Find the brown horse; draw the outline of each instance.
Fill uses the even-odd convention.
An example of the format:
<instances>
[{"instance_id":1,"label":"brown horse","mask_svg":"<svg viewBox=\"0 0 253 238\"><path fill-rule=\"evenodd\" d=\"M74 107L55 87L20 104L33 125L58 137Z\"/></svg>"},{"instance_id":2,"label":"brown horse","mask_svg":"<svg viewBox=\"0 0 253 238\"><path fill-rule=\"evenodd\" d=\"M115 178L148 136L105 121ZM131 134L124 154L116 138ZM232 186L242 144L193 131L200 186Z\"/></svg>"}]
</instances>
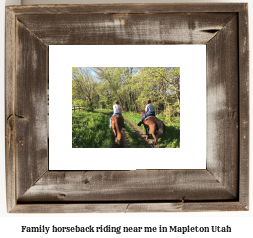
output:
<instances>
[{"instance_id":1,"label":"brown horse","mask_svg":"<svg viewBox=\"0 0 253 238\"><path fill-rule=\"evenodd\" d=\"M149 136L149 130L150 130L154 139L154 144L157 144L158 139L164 134L165 130L165 126L163 122L157 118L153 116L147 116L149 117L145 118L144 123L143 121L147 137ZM142 111L141 114L142 117L145 113L145 111Z\"/></svg>"},{"instance_id":2,"label":"brown horse","mask_svg":"<svg viewBox=\"0 0 253 238\"><path fill-rule=\"evenodd\" d=\"M120 145L121 137L121 133L123 125L123 118L121 116L115 115L117 116L112 117L111 122L112 120L112 127L115 137L115 142L119 145Z\"/></svg>"}]
</instances>

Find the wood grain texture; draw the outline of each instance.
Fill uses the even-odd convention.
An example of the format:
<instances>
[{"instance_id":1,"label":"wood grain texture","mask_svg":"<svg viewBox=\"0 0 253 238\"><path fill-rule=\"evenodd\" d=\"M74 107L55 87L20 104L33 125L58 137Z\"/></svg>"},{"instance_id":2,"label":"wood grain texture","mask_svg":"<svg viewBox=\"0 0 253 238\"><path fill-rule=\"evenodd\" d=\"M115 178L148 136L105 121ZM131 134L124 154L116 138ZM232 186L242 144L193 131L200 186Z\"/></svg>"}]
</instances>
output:
<instances>
[{"instance_id":1,"label":"wood grain texture","mask_svg":"<svg viewBox=\"0 0 253 238\"><path fill-rule=\"evenodd\" d=\"M159 212L186 212L225 211L247 211L241 203L237 202L206 202L198 203L200 202L190 203L174 202L166 203L162 202L158 203L157 202L151 203L133 203L90 203L78 204L52 204L48 203L36 204L26 204L18 205L10 212L15 213L126 213Z\"/></svg>"},{"instance_id":2,"label":"wood grain texture","mask_svg":"<svg viewBox=\"0 0 253 238\"><path fill-rule=\"evenodd\" d=\"M6 52L7 52L5 60L5 136L6 140L5 144L6 162L6 182L7 204L7 210L10 211L16 204L16 196L15 191L16 187L15 174L15 151L14 144L15 146L14 140L15 132L14 134L15 118L14 103L14 99L13 94L14 96L15 66L16 66L15 61L16 56L15 55L15 20L13 12L6 8L6 28L5 32L6 36L5 45Z\"/></svg>"},{"instance_id":3,"label":"wood grain texture","mask_svg":"<svg viewBox=\"0 0 253 238\"><path fill-rule=\"evenodd\" d=\"M16 71L15 110L16 115L15 124L15 137L17 168L16 166L17 186L17 198L23 194L28 189L48 170L47 143L47 76L46 65L48 61L47 56L47 46L40 40L35 37L33 33L28 30L24 25L17 21L16 24L17 33L16 52L17 58Z\"/></svg>"},{"instance_id":4,"label":"wood grain texture","mask_svg":"<svg viewBox=\"0 0 253 238\"><path fill-rule=\"evenodd\" d=\"M216 211L244 211L248 210L241 203L237 202L231 202L227 201L229 202L206 202L198 203L200 202L190 203L187 202L183 203L157 203L151 204L153 203L133 204L129 204L127 208L127 212L194 212L204 212L209 211L207 212Z\"/></svg>"},{"instance_id":5,"label":"wood grain texture","mask_svg":"<svg viewBox=\"0 0 253 238\"><path fill-rule=\"evenodd\" d=\"M236 197L238 197L238 181L239 163L238 165L239 141L238 132L239 114L238 95L239 91L238 87L239 83L238 76L238 40L237 17L235 16L207 45L207 168L210 173L214 175L221 184Z\"/></svg>"},{"instance_id":6,"label":"wood grain texture","mask_svg":"<svg viewBox=\"0 0 253 238\"><path fill-rule=\"evenodd\" d=\"M157 201L161 200L180 201L183 199L189 201L232 200L236 198L206 170L154 170L150 171L146 170L138 170L136 171L103 171L71 172L49 171L31 188L23 196L19 198L19 202L49 202L94 201Z\"/></svg>"},{"instance_id":7,"label":"wood grain texture","mask_svg":"<svg viewBox=\"0 0 253 238\"><path fill-rule=\"evenodd\" d=\"M87 14L102 13L106 14L125 13L129 13L136 14L134 13L150 14L173 13L175 14L180 13L195 13L218 12L222 13L231 12L237 12L244 8L247 4L241 3L193 3L189 4L181 3L170 3L166 4L162 3L157 3L153 4L107 4L67 5L42 5L36 6L32 5L20 6L13 6L9 7L16 15L35 14Z\"/></svg>"},{"instance_id":8,"label":"wood grain texture","mask_svg":"<svg viewBox=\"0 0 253 238\"><path fill-rule=\"evenodd\" d=\"M116 14L70 14L64 15L60 14L50 15L28 15L18 16L18 20L21 22L46 44L51 45L111 45L128 44L132 45L145 44L205 44L217 34L232 18L236 16L236 13L218 14L210 13L204 14Z\"/></svg>"},{"instance_id":9,"label":"wood grain texture","mask_svg":"<svg viewBox=\"0 0 253 238\"><path fill-rule=\"evenodd\" d=\"M239 169L239 189L240 187L239 196L239 201L247 207L249 203L249 151L249 46L248 23L248 5L244 5L244 8L238 13L239 21L239 74L239 122L240 126L239 145L239 156L240 160Z\"/></svg>"}]
</instances>

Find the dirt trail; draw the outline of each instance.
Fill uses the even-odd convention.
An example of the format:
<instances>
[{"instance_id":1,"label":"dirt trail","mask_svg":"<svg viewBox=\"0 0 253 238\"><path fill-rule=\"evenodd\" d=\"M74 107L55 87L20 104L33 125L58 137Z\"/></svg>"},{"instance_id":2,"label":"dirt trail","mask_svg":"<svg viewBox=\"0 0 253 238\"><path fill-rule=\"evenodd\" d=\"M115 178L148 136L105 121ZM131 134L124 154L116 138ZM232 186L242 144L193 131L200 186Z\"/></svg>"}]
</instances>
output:
<instances>
[{"instance_id":1,"label":"dirt trail","mask_svg":"<svg viewBox=\"0 0 253 238\"><path fill-rule=\"evenodd\" d=\"M115 141L112 147L113 148L131 148L131 145L128 139L126 133L125 135L124 127L121 134L121 144L119 145L117 145Z\"/></svg>"},{"instance_id":2,"label":"dirt trail","mask_svg":"<svg viewBox=\"0 0 253 238\"><path fill-rule=\"evenodd\" d=\"M118 145L117 144L115 141L112 147L113 148L131 148L131 145L128 139L126 134L125 133L124 128L123 128L121 136L121 143L122 144ZM110 117L111 117L112 114L111 113L101 112Z\"/></svg>"},{"instance_id":3,"label":"dirt trail","mask_svg":"<svg viewBox=\"0 0 253 238\"><path fill-rule=\"evenodd\" d=\"M149 148L159 148L159 146L153 144L153 140L147 138L147 135L136 125L130 121L128 119L124 118L124 121L132 126L134 129L142 139L144 143L146 143ZM121 145L119 146L114 142L113 148L131 148L131 145L124 130L125 130L123 127L122 134ZM109 116L113 115L111 113L101 112ZM149 135L149 137L152 137L152 135Z\"/></svg>"},{"instance_id":4,"label":"dirt trail","mask_svg":"<svg viewBox=\"0 0 253 238\"><path fill-rule=\"evenodd\" d=\"M159 148L159 146L158 145L154 145L153 142L153 140L147 138L147 135L139 128L141 127L139 127L130 121L128 119L124 118L125 122L129 123L139 135L142 139L148 146L150 148ZM149 138L153 136L151 135L149 135Z\"/></svg>"}]
</instances>

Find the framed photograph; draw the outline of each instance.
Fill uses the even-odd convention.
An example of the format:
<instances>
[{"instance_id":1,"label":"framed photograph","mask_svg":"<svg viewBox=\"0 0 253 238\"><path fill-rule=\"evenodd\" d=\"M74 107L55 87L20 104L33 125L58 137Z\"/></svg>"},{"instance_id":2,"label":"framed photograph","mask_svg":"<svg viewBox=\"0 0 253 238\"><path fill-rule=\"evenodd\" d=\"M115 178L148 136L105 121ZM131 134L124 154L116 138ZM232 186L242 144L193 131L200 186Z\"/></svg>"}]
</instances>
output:
<instances>
[{"instance_id":1,"label":"framed photograph","mask_svg":"<svg viewBox=\"0 0 253 238\"><path fill-rule=\"evenodd\" d=\"M248 5L243 3L202 3L200 4L144 4L12 6L6 8L6 105L5 113L6 127L6 158L7 210L12 213L99 212L172 212L201 211L247 211L249 207L249 53L248 30ZM110 96L115 84L103 85L102 81L110 71L110 77L115 74L128 75L131 70L131 80L136 79L135 84L146 77L153 82L154 76L159 73L167 79L167 75L180 67L181 96L180 113L172 99L158 103L163 97L158 94L146 94L154 100L156 110L165 110L167 104L174 108L174 122L180 116L180 146L175 148L108 148L111 143L94 142L91 149L72 141L79 128L79 121L73 120L73 105L80 104L93 109L87 98L80 97L74 83L80 82L74 76L84 73L92 76L98 88L109 89L107 96L93 101L97 103L95 110L101 110L113 102L114 98ZM122 109L128 108L139 111L138 106L121 104ZM165 98L176 92L165 88ZM169 161L180 161L181 167L174 167ZM142 106L142 95L139 91L137 102ZM194 103L183 106L184 97ZM195 47L200 47L204 53L197 56L197 51ZM160 137L157 142L164 146L164 138ZM191 167L198 156L202 161ZM186 49L178 50L186 45L190 49L188 54ZM91 112L99 114L103 113L109 118L105 111ZM75 151L81 151L82 155L78 157ZM188 96L183 90L184 86L189 92ZM78 158L82 161L73 167ZM185 69L196 60L195 65ZM70 123L65 123L65 118L70 119ZM52 160L56 160L55 164L51 166ZM98 160L105 155L104 161ZM65 74L69 83L65 83ZM70 85L65 91L64 85ZM123 92L135 92L129 89ZM195 117L192 123L186 123ZM122 116L127 120L127 113ZM153 89L155 84L148 86Z\"/></svg>"}]
</instances>

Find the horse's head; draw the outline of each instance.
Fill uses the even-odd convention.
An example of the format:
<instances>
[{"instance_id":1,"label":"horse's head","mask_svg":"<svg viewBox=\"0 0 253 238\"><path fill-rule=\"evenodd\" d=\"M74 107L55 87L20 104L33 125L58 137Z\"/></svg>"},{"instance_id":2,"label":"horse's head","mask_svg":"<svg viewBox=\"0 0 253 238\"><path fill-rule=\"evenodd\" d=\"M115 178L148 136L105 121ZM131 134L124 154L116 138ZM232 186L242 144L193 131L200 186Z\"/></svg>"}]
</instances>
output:
<instances>
[{"instance_id":1,"label":"horse's head","mask_svg":"<svg viewBox=\"0 0 253 238\"><path fill-rule=\"evenodd\" d=\"M141 115L142 117L145 113L145 111L141 111Z\"/></svg>"}]
</instances>

